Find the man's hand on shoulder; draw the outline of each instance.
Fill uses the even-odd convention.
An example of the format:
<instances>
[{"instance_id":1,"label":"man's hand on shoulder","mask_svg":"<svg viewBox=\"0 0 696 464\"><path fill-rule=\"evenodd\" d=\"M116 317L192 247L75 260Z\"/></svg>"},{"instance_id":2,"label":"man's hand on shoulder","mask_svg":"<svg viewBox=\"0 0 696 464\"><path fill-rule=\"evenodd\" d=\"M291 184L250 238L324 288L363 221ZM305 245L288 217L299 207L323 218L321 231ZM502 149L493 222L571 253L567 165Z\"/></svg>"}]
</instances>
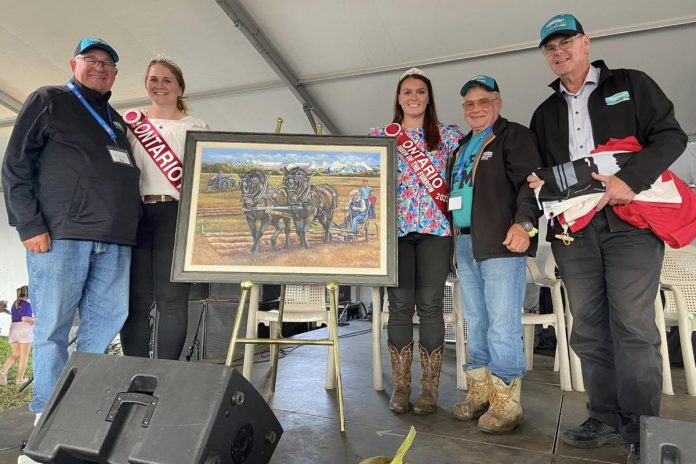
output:
<instances>
[{"instance_id":1,"label":"man's hand on shoulder","mask_svg":"<svg viewBox=\"0 0 696 464\"><path fill-rule=\"evenodd\" d=\"M529 188L533 189L533 190L537 188L542 186L545 182L542 180L534 174L530 174L526 179L529 185Z\"/></svg>"},{"instance_id":2,"label":"man's hand on shoulder","mask_svg":"<svg viewBox=\"0 0 696 464\"><path fill-rule=\"evenodd\" d=\"M606 191L595 208L598 212L608 204L612 206L614 205L630 203L637 194L622 180L614 175L604 176L593 172L591 174L594 179L603 182L606 188Z\"/></svg>"},{"instance_id":3,"label":"man's hand on shoulder","mask_svg":"<svg viewBox=\"0 0 696 464\"><path fill-rule=\"evenodd\" d=\"M51 239L49 233L45 232L22 242L23 246L28 250L35 253L44 253L50 251L51 247Z\"/></svg>"}]
</instances>

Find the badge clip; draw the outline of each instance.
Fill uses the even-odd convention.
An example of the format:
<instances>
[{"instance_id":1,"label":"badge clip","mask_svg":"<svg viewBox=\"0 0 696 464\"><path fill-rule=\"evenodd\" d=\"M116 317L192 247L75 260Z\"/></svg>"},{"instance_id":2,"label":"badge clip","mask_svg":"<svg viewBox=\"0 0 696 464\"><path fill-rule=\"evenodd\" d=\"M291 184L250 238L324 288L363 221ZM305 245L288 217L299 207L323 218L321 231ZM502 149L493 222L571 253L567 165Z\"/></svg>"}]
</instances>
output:
<instances>
[{"instance_id":1,"label":"badge clip","mask_svg":"<svg viewBox=\"0 0 696 464\"><path fill-rule=\"evenodd\" d=\"M574 240L574 238L570 236L567 232L568 231L565 231L561 234L557 234L556 233L555 238L561 240L565 246L570 246Z\"/></svg>"}]
</instances>

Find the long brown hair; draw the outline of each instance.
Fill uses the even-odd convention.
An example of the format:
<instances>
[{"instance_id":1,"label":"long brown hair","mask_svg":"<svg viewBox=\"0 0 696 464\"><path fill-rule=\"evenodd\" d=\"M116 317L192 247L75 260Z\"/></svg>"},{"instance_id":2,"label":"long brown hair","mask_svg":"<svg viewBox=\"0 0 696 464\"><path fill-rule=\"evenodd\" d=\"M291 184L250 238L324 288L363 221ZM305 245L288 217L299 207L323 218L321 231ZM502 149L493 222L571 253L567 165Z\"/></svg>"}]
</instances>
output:
<instances>
[{"instance_id":1,"label":"long brown hair","mask_svg":"<svg viewBox=\"0 0 696 464\"><path fill-rule=\"evenodd\" d=\"M441 142L439 127L439 121L437 116L434 96L432 86L430 80L426 77L419 74L410 74L402 77L399 82L396 91L394 106L394 112L393 123L402 123L404 116L403 110L398 101L402 83L409 78L420 80L426 84L429 98L429 103L427 104L424 116L423 130L426 144L429 151L437 150Z\"/></svg>"},{"instance_id":2,"label":"long brown hair","mask_svg":"<svg viewBox=\"0 0 696 464\"><path fill-rule=\"evenodd\" d=\"M15 305L19 310L20 306L20 302L21 300L25 300L28 298L29 294L28 290L28 286L24 285L24 286L19 287L16 292L17 298L15 304Z\"/></svg>"},{"instance_id":3,"label":"long brown hair","mask_svg":"<svg viewBox=\"0 0 696 464\"><path fill-rule=\"evenodd\" d=\"M185 90L185 83L182 71L172 58L162 55L158 55L152 58L148 64L145 76L146 82L151 67L156 64L159 64L165 67L171 71L182 90L182 95L177 98L177 109L188 115L189 108L187 103L183 94Z\"/></svg>"}]
</instances>

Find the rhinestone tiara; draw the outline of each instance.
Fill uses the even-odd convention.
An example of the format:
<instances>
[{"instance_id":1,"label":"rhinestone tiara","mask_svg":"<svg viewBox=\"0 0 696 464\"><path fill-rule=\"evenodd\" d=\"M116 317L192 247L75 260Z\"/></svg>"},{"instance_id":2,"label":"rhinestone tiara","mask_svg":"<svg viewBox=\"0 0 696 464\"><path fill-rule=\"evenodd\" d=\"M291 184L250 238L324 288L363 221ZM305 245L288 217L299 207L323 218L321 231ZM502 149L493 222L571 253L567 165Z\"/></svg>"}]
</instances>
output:
<instances>
[{"instance_id":1,"label":"rhinestone tiara","mask_svg":"<svg viewBox=\"0 0 696 464\"><path fill-rule=\"evenodd\" d=\"M174 67L179 70L180 70L180 68L176 62L170 56L163 54L157 54L150 60L153 62L164 62Z\"/></svg>"},{"instance_id":2,"label":"rhinestone tiara","mask_svg":"<svg viewBox=\"0 0 696 464\"><path fill-rule=\"evenodd\" d=\"M416 67L412 67L406 71L402 74L399 80L401 81L402 80L408 76L414 75L418 75L423 77L427 79L429 79L429 78L426 73L422 70Z\"/></svg>"}]
</instances>

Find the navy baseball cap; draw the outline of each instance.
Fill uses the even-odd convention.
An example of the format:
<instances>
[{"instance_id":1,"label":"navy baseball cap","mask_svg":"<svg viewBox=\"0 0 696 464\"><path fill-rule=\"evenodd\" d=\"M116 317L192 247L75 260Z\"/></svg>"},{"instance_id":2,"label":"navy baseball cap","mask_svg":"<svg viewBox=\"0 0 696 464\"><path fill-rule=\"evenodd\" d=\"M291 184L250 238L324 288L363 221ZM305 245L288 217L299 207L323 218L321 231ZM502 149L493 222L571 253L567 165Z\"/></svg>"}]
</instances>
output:
<instances>
[{"instance_id":1,"label":"navy baseball cap","mask_svg":"<svg viewBox=\"0 0 696 464\"><path fill-rule=\"evenodd\" d=\"M108 52L115 64L119 61L119 57L115 50L106 42L100 38L88 37L82 39L78 44L75 50L74 56L81 54L90 49L95 48L101 49Z\"/></svg>"},{"instance_id":2,"label":"navy baseball cap","mask_svg":"<svg viewBox=\"0 0 696 464\"><path fill-rule=\"evenodd\" d=\"M492 77L484 75L478 75L473 77L464 84L460 91L460 94L463 98L471 88L476 86L480 86L491 92L499 92L499 88L497 82Z\"/></svg>"},{"instance_id":3,"label":"navy baseball cap","mask_svg":"<svg viewBox=\"0 0 696 464\"><path fill-rule=\"evenodd\" d=\"M546 40L552 35L559 34L570 36L574 36L578 34L584 34L583 28L579 21L571 14L561 14L553 17L546 22L544 24L540 30L540 40L539 47L543 46Z\"/></svg>"}]
</instances>

